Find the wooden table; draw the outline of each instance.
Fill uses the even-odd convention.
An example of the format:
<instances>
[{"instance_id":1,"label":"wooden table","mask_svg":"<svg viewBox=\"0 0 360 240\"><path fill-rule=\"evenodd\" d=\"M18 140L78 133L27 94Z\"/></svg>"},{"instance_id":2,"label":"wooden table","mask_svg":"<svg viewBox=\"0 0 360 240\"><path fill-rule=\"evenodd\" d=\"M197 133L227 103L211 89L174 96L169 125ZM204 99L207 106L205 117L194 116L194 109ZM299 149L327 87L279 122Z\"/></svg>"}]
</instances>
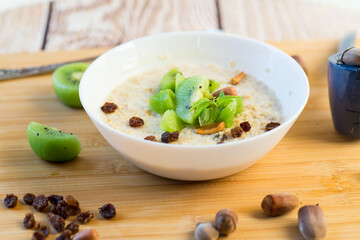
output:
<instances>
[{"instance_id":1,"label":"wooden table","mask_svg":"<svg viewBox=\"0 0 360 240\"><path fill-rule=\"evenodd\" d=\"M281 217L271 218L265 217L260 207L263 196L270 193L285 192L296 194L303 205L308 204L320 204L325 213L329 229L327 239L360 239L360 149L358 140L349 138L336 133L332 125L328 100L326 73L327 57L336 50L336 41L328 41L310 42L277 42L272 44L291 54L298 54L303 57L308 67L311 88L309 101L304 111L288 134L268 155L253 166L235 175L218 180L202 182L184 182L165 179L147 173L132 165L117 154L102 137L91 122L84 111L66 107L56 97L51 86L51 74L22 79L0 82L0 199L4 198L6 193L14 193L21 199L26 192L37 194L72 194L80 203L84 211L89 210L95 212L95 220L80 228L96 228L103 239L193 239L194 229L198 221L211 221L217 211L222 208L231 208L239 214L238 230L227 239L301 239L297 224L297 210ZM64 164L49 163L38 158L29 147L26 135L27 124L31 121L36 121L68 131L76 133L81 141L83 149L78 159ZM32 231L23 229L22 223L25 213L33 211L36 219L46 223L46 216L21 203L14 209L5 209L1 199L0 210L0 239L31 239ZM30 66L36 64L44 64L96 55L102 53L104 49L80 51L9 55L0 56L0 67ZM112 220L103 220L96 209L109 201L117 207L117 217ZM47 239L55 239L54 234Z\"/></svg>"}]
</instances>

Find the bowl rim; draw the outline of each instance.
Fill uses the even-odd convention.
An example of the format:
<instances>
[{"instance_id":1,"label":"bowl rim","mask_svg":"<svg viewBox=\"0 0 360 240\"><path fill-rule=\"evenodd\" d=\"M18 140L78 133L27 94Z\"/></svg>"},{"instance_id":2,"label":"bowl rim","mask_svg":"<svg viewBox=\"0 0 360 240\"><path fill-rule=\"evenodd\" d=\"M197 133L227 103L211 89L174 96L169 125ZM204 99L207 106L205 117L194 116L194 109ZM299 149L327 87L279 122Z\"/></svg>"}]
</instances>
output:
<instances>
[{"instance_id":1,"label":"bowl rim","mask_svg":"<svg viewBox=\"0 0 360 240\"><path fill-rule=\"evenodd\" d=\"M89 115L90 119L115 134L118 134L125 138L129 138L140 143L153 144L154 147L177 148L215 148L223 148L255 141L259 139L278 132L287 125L295 121L304 109L309 98L310 90L309 81L303 69L292 57L281 50L269 44L259 40L248 37L217 31L179 31L177 32L169 32L150 35L132 40L121 44L110 49L95 59L84 73L81 82L80 80L79 92L80 100L86 113ZM95 66L97 62L106 57L111 52L115 51L119 48L125 48L130 45L139 41L145 41L151 38L157 38L167 36L178 36L181 35L192 35L200 37L203 36L217 36L243 40L253 42L268 48L287 58L291 62L296 64L305 81L306 95L300 105L301 107L291 116L279 126L272 130L244 139L238 141L228 142L224 144L206 145L196 145L174 144L165 144L161 142L155 142L142 139L122 132L111 127L93 115L84 101L84 83L83 79L87 77L89 70Z\"/></svg>"}]
</instances>

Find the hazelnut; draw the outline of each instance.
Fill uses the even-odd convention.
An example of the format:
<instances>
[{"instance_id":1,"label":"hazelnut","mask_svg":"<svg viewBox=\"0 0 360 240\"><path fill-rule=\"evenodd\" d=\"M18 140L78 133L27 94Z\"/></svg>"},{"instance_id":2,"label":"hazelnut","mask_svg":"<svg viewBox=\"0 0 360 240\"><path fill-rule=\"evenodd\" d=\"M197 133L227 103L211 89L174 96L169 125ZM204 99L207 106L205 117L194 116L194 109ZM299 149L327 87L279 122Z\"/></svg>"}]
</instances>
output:
<instances>
[{"instance_id":1,"label":"hazelnut","mask_svg":"<svg viewBox=\"0 0 360 240\"><path fill-rule=\"evenodd\" d=\"M219 235L219 232L214 227L211 223L200 223L196 226L195 235L195 239L198 240L214 240L218 239Z\"/></svg>"},{"instance_id":2,"label":"hazelnut","mask_svg":"<svg viewBox=\"0 0 360 240\"><path fill-rule=\"evenodd\" d=\"M227 235L235 231L237 227L238 220L238 216L237 215L233 210L229 209L223 209L219 211L218 211L215 218L215 226L216 228L221 234L226 235Z\"/></svg>"},{"instance_id":3,"label":"hazelnut","mask_svg":"<svg viewBox=\"0 0 360 240\"><path fill-rule=\"evenodd\" d=\"M352 47L344 51L341 56L340 60L343 64L350 65L358 67L360 67L360 48L356 48Z\"/></svg>"},{"instance_id":4,"label":"hazelnut","mask_svg":"<svg viewBox=\"0 0 360 240\"><path fill-rule=\"evenodd\" d=\"M298 206L299 202L298 198L294 195L284 193L281 193L277 194L271 194L266 196L263 200L261 204L261 206L265 213L266 214L270 216L279 216L289 212Z\"/></svg>"},{"instance_id":5,"label":"hazelnut","mask_svg":"<svg viewBox=\"0 0 360 240\"><path fill-rule=\"evenodd\" d=\"M302 207L301 207L298 212L298 219L299 229L303 237L307 240L324 239L327 233L327 227L324 215L322 209L317 205L307 205Z\"/></svg>"}]
</instances>

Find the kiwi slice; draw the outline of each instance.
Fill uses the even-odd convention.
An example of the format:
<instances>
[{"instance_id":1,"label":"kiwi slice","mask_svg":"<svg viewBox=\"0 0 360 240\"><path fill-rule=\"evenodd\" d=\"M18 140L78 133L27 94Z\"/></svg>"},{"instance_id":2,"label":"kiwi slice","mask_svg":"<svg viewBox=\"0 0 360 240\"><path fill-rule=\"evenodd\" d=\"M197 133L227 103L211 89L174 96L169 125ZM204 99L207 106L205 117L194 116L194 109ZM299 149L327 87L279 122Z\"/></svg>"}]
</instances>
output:
<instances>
[{"instance_id":1,"label":"kiwi slice","mask_svg":"<svg viewBox=\"0 0 360 240\"><path fill-rule=\"evenodd\" d=\"M182 121L191 125L195 125L196 119L194 115L194 111L189 111L194 103L198 101L199 99L203 98L205 92L208 91L209 81L206 76L202 75L192 77L188 78L182 81L179 86L175 95L176 103L176 113Z\"/></svg>"},{"instance_id":2,"label":"kiwi slice","mask_svg":"<svg viewBox=\"0 0 360 240\"><path fill-rule=\"evenodd\" d=\"M209 92L212 93L216 90L221 86L221 82L215 80L209 79Z\"/></svg>"},{"instance_id":3,"label":"kiwi slice","mask_svg":"<svg viewBox=\"0 0 360 240\"><path fill-rule=\"evenodd\" d=\"M79 84L83 74L89 65L88 63L81 62L66 64L62 66L55 70L52 77L53 87L56 94L59 99L65 104L71 107L80 108L82 107L79 96Z\"/></svg>"},{"instance_id":4,"label":"kiwi slice","mask_svg":"<svg viewBox=\"0 0 360 240\"><path fill-rule=\"evenodd\" d=\"M186 79L182 74L183 73L177 73L175 76L175 93L178 88L181 82Z\"/></svg>"},{"instance_id":5,"label":"kiwi slice","mask_svg":"<svg viewBox=\"0 0 360 240\"><path fill-rule=\"evenodd\" d=\"M216 122L224 122L227 129L228 128L232 127L233 122L237 109L237 102L238 101L234 100L225 107L221 112L219 116L216 120Z\"/></svg>"},{"instance_id":6,"label":"kiwi slice","mask_svg":"<svg viewBox=\"0 0 360 240\"><path fill-rule=\"evenodd\" d=\"M162 117L160 126L163 131L166 132L166 131L171 132L179 131L180 132L185 126L185 125L180 118L179 118L174 110L167 110Z\"/></svg>"},{"instance_id":7,"label":"kiwi slice","mask_svg":"<svg viewBox=\"0 0 360 240\"><path fill-rule=\"evenodd\" d=\"M152 110L160 114L162 114L166 111L170 109L175 109L175 94L169 89L165 89L167 90L161 90L157 93L152 96L149 101L149 105Z\"/></svg>"},{"instance_id":8,"label":"kiwi slice","mask_svg":"<svg viewBox=\"0 0 360 240\"><path fill-rule=\"evenodd\" d=\"M172 69L164 75L161 81L160 86L160 90L170 89L171 90L174 92L175 92L175 77L178 72L179 74L179 72L178 68L173 68L175 69Z\"/></svg>"},{"instance_id":9,"label":"kiwi slice","mask_svg":"<svg viewBox=\"0 0 360 240\"><path fill-rule=\"evenodd\" d=\"M48 161L55 162L61 162L68 161L73 159L80 153L81 149L81 144L77 136L71 133L67 133L60 130L56 128L45 126L39 123L35 122L31 122L28 126L27 133L28 141L31 147L36 154L41 158Z\"/></svg>"}]
</instances>

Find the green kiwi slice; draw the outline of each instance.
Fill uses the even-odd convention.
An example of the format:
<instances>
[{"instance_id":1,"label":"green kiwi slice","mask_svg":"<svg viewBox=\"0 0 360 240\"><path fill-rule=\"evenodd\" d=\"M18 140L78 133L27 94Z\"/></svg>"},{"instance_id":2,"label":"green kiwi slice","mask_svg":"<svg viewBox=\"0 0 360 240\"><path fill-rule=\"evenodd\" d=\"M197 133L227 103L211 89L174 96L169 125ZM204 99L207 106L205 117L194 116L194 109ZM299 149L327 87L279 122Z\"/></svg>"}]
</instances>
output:
<instances>
[{"instance_id":1,"label":"green kiwi slice","mask_svg":"<svg viewBox=\"0 0 360 240\"><path fill-rule=\"evenodd\" d=\"M73 159L80 153L81 149L81 144L77 136L71 133L67 133L60 130L56 128L45 126L39 123L35 122L31 122L28 126L27 133L28 141L31 147L36 154L41 158L48 161L55 162L61 162L68 161Z\"/></svg>"},{"instance_id":2,"label":"green kiwi slice","mask_svg":"<svg viewBox=\"0 0 360 240\"><path fill-rule=\"evenodd\" d=\"M231 128L233 123L234 119L237 109L237 102L238 101L234 100L231 103L227 104L227 105L221 112L219 116L216 120L216 122L224 122L226 127L227 128Z\"/></svg>"},{"instance_id":3,"label":"green kiwi slice","mask_svg":"<svg viewBox=\"0 0 360 240\"><path fill-rule=\"evenodd\" d=\"M183 121L193 126L196 122L196 118L194 114L194 111L190 111L192 105L200 99L204 97L204 93L208 91L209 81L206 76L202 75L191 77L184 80L179 85L175 95L176 105L176 113L180 118Z\"/></svg>"},{"instance_id":4,"label":"green kiwi slice","mask_svg":"<svg viewBox=\"0 0 360 240\"><path fill-rule=\"evenodd\" d=\"M182 74L183 73L177 73L175 76L175 93L178 88L181 82L186 79Z\"/></svg>"},{"instance_id":5,"label":"green kiwi slice","mask_svg":"<svg viewBox=\"0 0 360 240\"><path fill-rule=\"evenodd\" d=\"M179 118L174 110L167 110L162 117L160 126L163 131L166 132L166 131L171 132L179 131L180 132L185 126L185 125L180 118Z\"/></svg>"},{"instance_id":6,"label":"green kiwi slice","mask_svg":"<svg viewBox=\"0 0 360 240\"><path fill-rule=\"evenodd\" d=\"M215 80L209 79L209 92L212 93L216 90L221 86L221 82Z\"/></svg>"},{"instance_id":7,"label":"green kiwi slice","mask_svg":"<svg viewBox=\"0 0 360 240\"><path fill-rule=\"evenodd\" d=\"M152 110L160 114L162 114L166 111L170 109L175 109L175 94L169 89L165 89L167 90L161 90L157 93L152 96L149 101L149 105Z\"/></svg>"},{"instance_id":8,"label":"green kiwi slice","mask_svg":"<svg viewBox=\"0 0 360 240\"><path fill-rule=\"evenodd\" d=\"M179 72L178 68L173 68L175 69L172 69L164 75L161 81L160 86L160 90L170 89L171 90L174 92L175 92L175 77L178 72L179 74Z\"/></svg>"},{"instance_id":9,"label":"green kiwi slice","mask_svg":"<svg viewBox=\"0 0 360 240\"><path fill-rule=\"evenodd\" d=\"M52 77L53 87L56 94L59 99L65 104L71 107L80 108L82 107L79 96L79 84L83 74L89 65L89 64L82 62L78 62L76 63L72 63L64 65L55 70Z\"/></svg>"}]
</instances>

